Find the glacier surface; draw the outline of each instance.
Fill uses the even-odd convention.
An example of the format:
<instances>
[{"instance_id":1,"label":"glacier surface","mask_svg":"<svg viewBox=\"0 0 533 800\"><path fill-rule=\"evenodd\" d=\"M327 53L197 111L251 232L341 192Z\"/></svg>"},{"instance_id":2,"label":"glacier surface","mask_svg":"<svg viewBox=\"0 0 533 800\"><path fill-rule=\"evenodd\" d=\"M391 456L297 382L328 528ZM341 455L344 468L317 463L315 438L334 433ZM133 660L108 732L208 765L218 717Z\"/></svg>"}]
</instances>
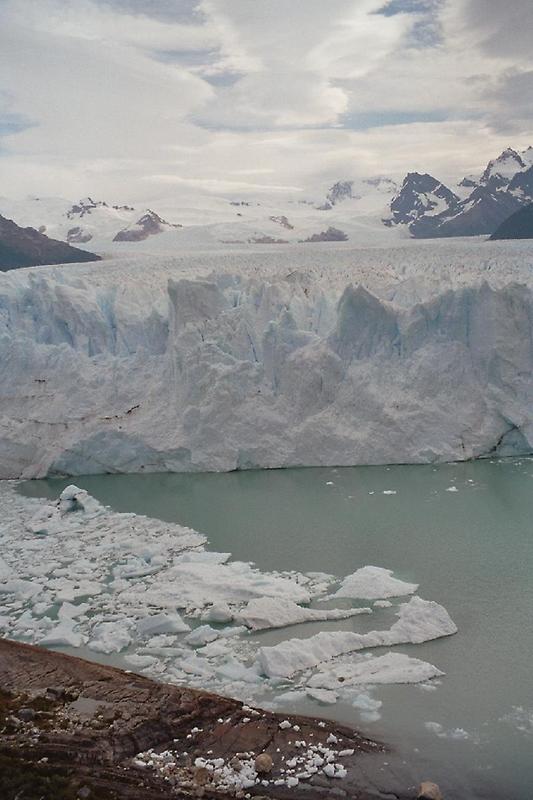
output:
<instances>
[{"instance_id":1,"label":"glacier surface","mask_svg":"<svg viewBox=\"0 0 533 800\"><path fill-rule=\"evenodd\" d=\"M45 475L151 471L221 471L259 467L437 462L533 451L532 244L449 240L443 243L405 242L393 248L356 249L347 243L273 249L191 253L178 256L125 256L93 264L20 270L0 275L0 478L37 477Z\"/></svg>"}]
</instances>

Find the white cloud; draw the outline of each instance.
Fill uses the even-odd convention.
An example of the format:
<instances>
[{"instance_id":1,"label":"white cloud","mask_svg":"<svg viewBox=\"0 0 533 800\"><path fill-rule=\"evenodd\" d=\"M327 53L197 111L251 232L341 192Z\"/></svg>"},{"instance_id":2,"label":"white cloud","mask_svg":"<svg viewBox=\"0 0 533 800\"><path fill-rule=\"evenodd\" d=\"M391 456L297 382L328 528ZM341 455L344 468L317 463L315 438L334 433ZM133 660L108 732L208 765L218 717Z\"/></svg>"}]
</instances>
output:
<instances>
[{"instance_id":1,"label":"white cloud","mask_svg":"<svg viewBox=\"0 0 533 800\"><path fill-rule=\"evenodd\" d=\"M0 106L0 181L3 193L94 194L132 202L159 196L163 189L184 197L193 192L320 192L332 179L387 172L399 176L409 169L429 170L443 177L475 170L507 144L526 145L531 121L531 49L524 46L524 30L531 29L531 0L513 0L513 9L481 0L445 0L419 5L419 13L379 14L384 0L201 0L140 2L136 0L4 0L0 4L0 94L10 119L33 122L33 127L3 125ZM421 24L440 32L435 41L416 43Z\"/></svg>"}]
</instances>

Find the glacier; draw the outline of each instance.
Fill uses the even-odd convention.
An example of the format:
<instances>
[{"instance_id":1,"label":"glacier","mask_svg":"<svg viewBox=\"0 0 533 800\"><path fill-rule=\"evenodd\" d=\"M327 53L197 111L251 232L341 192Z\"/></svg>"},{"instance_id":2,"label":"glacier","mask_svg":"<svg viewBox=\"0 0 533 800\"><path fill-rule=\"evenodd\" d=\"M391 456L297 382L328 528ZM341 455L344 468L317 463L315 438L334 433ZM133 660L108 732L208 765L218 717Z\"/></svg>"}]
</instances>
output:
<instances>
[{"instance_id":1,"label":"glacier","mask_svg":"<svg viewBox=\"0 0 533 800\"><path fill-rule=\"evenodd\" d=\"M348 243L271 248L194 252L171 256L151 255L112 257L93 265L24 269L0 275L0 478L116 472L211 471L298 466L438 462L533 452L532 244L473 241L404 242L394 247L356 248Z\"/></svg>"}]
</instances>

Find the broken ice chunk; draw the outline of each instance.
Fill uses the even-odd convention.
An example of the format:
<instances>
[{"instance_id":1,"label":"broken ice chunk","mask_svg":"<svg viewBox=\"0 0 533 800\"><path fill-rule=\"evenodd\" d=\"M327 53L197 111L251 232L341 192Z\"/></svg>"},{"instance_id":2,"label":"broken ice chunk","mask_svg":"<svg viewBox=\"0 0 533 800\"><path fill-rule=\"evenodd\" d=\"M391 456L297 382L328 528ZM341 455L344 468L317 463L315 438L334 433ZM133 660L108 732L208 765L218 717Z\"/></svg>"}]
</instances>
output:
<instances>
[{"instance_id":1,"label":"broken ice chunk","mask_svg":"<svg viewBox=\"0 0 533 800\"><path fill-rule=\"evenodd\" d=\"M148 616L137 621L137 631L140 636L145 637L150 637L157 634L170 633L178 633L190 631L190 626L182 620L179 614L176 613L172 614L161 613Z\"/></svg>"},{"instance_id":2,"label":"broken ice chunk","mask_svg":"<svg viewBox=\"0 0 533 800\"><path fill-rule=\"evenodd\" d=\"M314 609L303 607L288 599L263 597L250 600L243 610L235 615L235 619L242 622L249 628L253 630L282 627L310 621L345 619L362 613L371 613L371 609L367 608L347 609Z\"/></svg>"},{"instance_id":3,"label":"broken ice chunk","mask_svg":"<svg viewBox=\"0 0 533 800\"><path fill-rule=\"evenodd\" d=\"M334 597L373 600L412 594L417 591L418 585L405 582L393 577L393 571L375 566L366 566L345 577L339 590L333 595Z\"/></svg>"}]
</instances>

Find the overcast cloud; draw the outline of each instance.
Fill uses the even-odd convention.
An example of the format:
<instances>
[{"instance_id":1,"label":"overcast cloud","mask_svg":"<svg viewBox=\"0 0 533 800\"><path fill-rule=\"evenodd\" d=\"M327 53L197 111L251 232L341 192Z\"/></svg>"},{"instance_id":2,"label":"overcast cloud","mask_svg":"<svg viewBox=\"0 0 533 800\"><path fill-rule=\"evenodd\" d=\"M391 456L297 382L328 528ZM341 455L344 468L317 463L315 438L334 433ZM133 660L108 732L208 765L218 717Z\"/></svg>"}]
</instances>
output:
<instances>
[{"instance_id":1,"label":"overcast cloud","mask_svg":"<svg viewBox=\"0 0 533 800\"><path fill-rule=\"evenodd\" d=\"M400 176L408 170L428 170L445 179L475 171L507 145L524 147L533 142L533 3L529 0L292 0L31 0L2 0L0 7L0 194L58 194L73 198L88 194L120 201L140 202L175 194L185 201L203 193L318 192L335 179L377 174Z\"/></svg>"}]
</instances>

